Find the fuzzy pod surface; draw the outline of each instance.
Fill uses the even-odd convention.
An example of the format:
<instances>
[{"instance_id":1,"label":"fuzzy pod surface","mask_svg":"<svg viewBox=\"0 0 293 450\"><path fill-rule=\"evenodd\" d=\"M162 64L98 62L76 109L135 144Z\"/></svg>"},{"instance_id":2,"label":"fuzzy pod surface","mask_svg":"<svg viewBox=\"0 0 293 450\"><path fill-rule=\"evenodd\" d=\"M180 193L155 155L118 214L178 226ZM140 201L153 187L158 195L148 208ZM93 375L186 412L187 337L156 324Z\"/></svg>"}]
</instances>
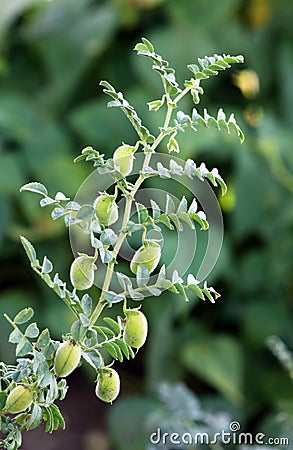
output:
<instances>
[{"instance_id":1,"label":"fuzzy pod surface","mask_svg":"<svg viewBox=\"0 0 293 450\"><path fill-rule=\"evenodd\" d=\"M10 392L7 398L5 409L8 413L14 414L19 413L24 411L32 404L34 397L34 393L31 387L23 385L18 385Z\"/></svg>"},{"instance_id":2,"label":"fuzzy pod surface","mask_svg":"<svg viewBox=\"0 0 293 450\"><path fill-rule=\"evenodd\" d=\"M83 256L79 256L72 262L70 270L70 279L73 286L76 290L84 290L88 289L93 286L94 280L94 272L96 268L94 262L94 258L86 255L81 255Z\"/></svg>"},{"instance_id":3,"label":"fuzzy pod surface","mask_svg":"<svg viewBox=\"0 0 293 450\"><path fill-rule=\"evenodd\" d=\"M118 147L115 151L113 155L113 159L115 167L119 170L120 174L125 177L131 173L133 168L134 157L134 153L136 150L136 148L132 146L125 144L121 145L123 146Z\"/></svg>"},{"instance_id":4,"label":"fuzzy pod surface","mask_svg":"<svg viewBox=\"0 0 293 450\"><path fill-rule=\"evenodd\" d=\"M138 265L144 265L148 269L149 273L153 272L157 266L160 260L161 256L161 249L160 245L156 242L151 240L146 240L142 246L136 251L131 261L130 268L133 273L136 274L138 269Z\"/></svg>"},{"instance_id":5,"label":"fuzzy pod surface","mask_svg":"<svg viewBox=\"0 0 293 450\"><path fill-rule=\"evenodd\" d=\"M74 371L78 365L80 361L81 355L81 348L79 344L73 340L69 340L61 343L58 348L55 355L54 362L54 369L56 376L61 377L66 377Z\"/></svg>"},{"instance_id":6,"label":"fuzzy pod surface","mask_svg":"<svg viewBox=\"0 0 293 450\"><path fill-rule=\"evenodd\" d=\"M98 398L107 403L112 403L116 399L119 394L120 390L120 379L119 375L117 371L111 368L106 368L99 371L98 381L97 382L95 392Z\"/></svg>"},{"instance_id":7,"label":"fuzzy pod surface","mask_svg":"<svg viewBox=\"0 0 293 450\"><path fill-rule=\"evenodd\" d=\"M96 198L94 202L93 207L95 211L95 214L98 220L102 225L107 226L111 225L118 220L118 207L115 201L115 196L105 193L103 193Z\"/></svg>"},{"instance_id":8,"label":"fuzzy pod surface","mask_svg":"<svg viewBox=\"0 0 293 450\"><path fill-rule=\"evenodd\" d=\"M148 332L148 322L146 317L140 310L136 309L130 309L125 311L125 316L126 316L124 329L123 334L123 338L126 343L132 347L138 349L143 346L146 340Z\"/></svg>"}]
</instances>

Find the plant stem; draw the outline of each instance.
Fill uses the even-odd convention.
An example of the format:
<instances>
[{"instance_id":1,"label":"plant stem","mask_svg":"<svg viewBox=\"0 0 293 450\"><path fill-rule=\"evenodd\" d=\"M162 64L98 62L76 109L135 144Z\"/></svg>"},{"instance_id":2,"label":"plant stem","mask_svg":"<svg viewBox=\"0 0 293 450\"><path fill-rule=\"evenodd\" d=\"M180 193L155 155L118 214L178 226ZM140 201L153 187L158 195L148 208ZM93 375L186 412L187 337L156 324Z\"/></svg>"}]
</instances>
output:
<instances>
[{"instance_id":1,"label":"plant stem","mask_svg":"<svg viewBox=\"0 0 293 450\"><path fill-rule=\"evenodd\" d=\"M187 87L183 90L182 90L180 94L178 94L178 96L174 99L173 103L177 104L191 89L191 87ZM197 84L196 83L197 87L199 84L199 80Z\"/></svg>"},{"instance_id":2,"label":"plant stem","mask_svg":"<svg viewBox=\"0 0 293 450\"><path fill-rule=\"evenodd\" d=\"M13 320L5 313L3 315L4 317L10 324L14 329L18 330L18 331L22 336L25 341L31 345L32 345L28 338L25 335Z\"/></svg>"},{"instance_id":3,"label":"plant stem","mask_svg":"<svg viewBox=\"0 0 293 450\"><path fill-rule=\"evenodd\" d=\"M105 277L100 298L90 318L90 327L94 325L107 303L105 301L105 294L109 289L114 272L115 260L125 239L127 233L126 230L127 224L130 218L132 203L137 192L141 185L147 177L149 176L143 173L145 168L148 167L153 153L165 136L168 127L171 119L173 108L170 104L170 97L168 97L169 102L163 127L163 129L157 137L149 150L145 154L145 158L143 163L142 170L135 183L132 190L126 198L124 214L120 233L117 241L114 247L113 254L114 259L109 263ZM186 91L183 95L187 92L186 88L181 94Z\"/></svg>"},{"instance_id":4,"label":"plant stem","mask_svg":"<svg viewBox=\"0 0 293 450\"><path fill-rule=\"evenodd\" d=\"M18 328L10 317L5 313L3 315L6 320L11 324L13 328Z\"/></svg>"}]
</instances>

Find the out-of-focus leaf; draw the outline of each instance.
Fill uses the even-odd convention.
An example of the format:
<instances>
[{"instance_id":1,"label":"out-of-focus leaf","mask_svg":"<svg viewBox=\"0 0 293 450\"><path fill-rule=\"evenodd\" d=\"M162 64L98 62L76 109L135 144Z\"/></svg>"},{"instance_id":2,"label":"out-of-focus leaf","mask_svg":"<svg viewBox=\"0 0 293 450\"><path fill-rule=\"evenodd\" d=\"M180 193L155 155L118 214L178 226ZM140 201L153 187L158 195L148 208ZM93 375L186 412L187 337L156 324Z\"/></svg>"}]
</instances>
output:
<instances>
[{"instance_id":1,"label":"out-of-focus leaf","mask_svg":"<svg viewBox=\"0 0 293 450\"><path fill-rule=\"evenodd\" d=\"M20 162L15 155L7 153L0 153L0 192L6 194L15 195L17 191L18 193L20 186L26 181L22 172Z\"/></svg>"},{"instance_id":2,"label":"out-of-focus leaf","mask_svg":"<svg viewBox=\"0 0 293 450\"><path fill-rule=\"evenodd\" d=\"M90 101L76 108L70 115L70 121L74 130L87 142L91 142L93 146L100 148L103 153L108 149L110 144L112 144L114 149L118 145L121 139L126 142L132 142L135 137L135 133L129 124L127 119L119 109L113 108L105 110L106 102L96 101ZM117 140L112 138L117 136Z\"/></svg>"},{"instance_id":3,"label":"out-of-focus leaf","mask_svg":"<svg viewBox=\"0 0 293 450\"><path fill-rule=\"evenodd\" d=\"M242 207L235 208L232 213L233 227L233 233L243 236L250 233L255 230L261 230L263 226L263 222L265 218L267 191L265 184L269 183L269 180L259 176L260 167L257 167L262 164L262 162L253 157L249 152L245 151L240 153L237 159L237 164L235 178L235 191L238 205Z\"/></svg>"},{"instance_id":4,"label":"out-of-focus leaf","mask_svg":"<svg viewBox=\"0 0 293 450\"><path fill-rule=\"evenodd\" d=\"M218 390L233 402L237 404L241 403L243 399L242 388L242 375L243 362L241 349L235 339L227 335L218 335L210 337L207 337L186 345L182 352L182 360L184 365L190 370Z\"/></svg>"},{"instance_id":5,"label":"out-of-focus leaf","mask_svg":"<svg viewBox=\"0 0 293 450\"><path fill-rule=\"evenodd\" d=\"M0 215L1 219L0 224L0 245L1 247L3 241L4 241L6 230L11 219L11 206L12 206L9 202L7 197L2 194L1 196L0 194Z\"/></svg>"},{"instance_id":6,"label":"out-of-focus leaf","mask_svg":"<svg viewBox=\"0 0 293 450\"><path fill-rule=\"evenodd\" d=\"M289 312L285 305L277 300L271 300L267 297L266 302L256 298L253 302L247 304L244 309L242 321L242 325L246 343L256 348L262 347L265 340L271 334L279 336L287 333L289 335L292 328L292 324ZM262 326L258 326L261 322Z\"/></svg>"},{"instance_id":7,"label":"out-of-focus leaf","mask_svg":"<svg viewBox=\"0 0 293 450\"><path fill-rule=\"evenodd\" d=\"M37 4L38 0L1 0L1 4L0 9L1 7L0 22L0 46L2 46L5 42L4 38L8 28L19 15L29 7L33 5Z\"/></svg>"},{"instance_id":8,"label":"out-of-focus leaf","mask_svg":"<svg viewBox=\"0 0 293 450\"><path fill-rule=\"evenodd\" d=\"M64 0L57 2L48 2L24 29L24 34L27 40L35 45L45 64L51 84L49 91L50 97L49 101L64 105L68 98L88 67L92 59L96 58L106 47L116 28L116 18L114 9L108 4L93 6L89 6L89 0L73 3L69 0Z\"/></svg>"},{"instance_id":9,"label":"out-of-focus leaf","mask_svg":"<svg viewBox=\"0 0 293 450\"><path fill-rule=\"evenodd\" d=\"M149 437L147 431L146 433L147 427L146 419L155 409L157 404L155 400L150 399L132 398L131 399L119 400L115 401L115 407L109 411L109 424L112 440L117 450L144 450L149 441ZM123 433L123 439L121 439L121 433ZM124 411L128 411L127 415Z\"/></svg>"}]
</instances>

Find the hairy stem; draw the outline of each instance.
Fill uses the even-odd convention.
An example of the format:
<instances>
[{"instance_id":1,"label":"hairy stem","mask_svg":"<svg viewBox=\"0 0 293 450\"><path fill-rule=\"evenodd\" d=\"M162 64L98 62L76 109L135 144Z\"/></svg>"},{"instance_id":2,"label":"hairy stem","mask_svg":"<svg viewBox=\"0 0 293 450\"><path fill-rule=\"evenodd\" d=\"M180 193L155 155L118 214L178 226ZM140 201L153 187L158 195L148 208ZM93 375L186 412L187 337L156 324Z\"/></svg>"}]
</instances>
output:
<instances>
[{"instance_id":1,"label":"hairy stem","mask_svg":"<svg viewBox=\"0 0 293 450\"><path fill-rule=\"evenodd\" d=\"M180 94L175 98L173 102L176 104L191 90L191 87L187 87L183 90L182 90ZM197 84L199 85L199 81Z\"/></svg>"},{"instance_id":2,"label":"hairy stem","mask_svg":"<svg viewBox=\"0 0 293 450\"><path fill-rule=\"evenodd\" d=\"M17 325L5 312L3 315L4 317L10 324L14 329L18 330L18 331L22 336L22 337L25 341L31 345L31 342L29 340Z\"/></svg>"},{"instance_id":3,"label":"hairy stem","mask_svg":"<svg viewBox=\"0 0 293 450\"><path fill-rule=\"evenodd\" d=\"M115 260L118 254L126 236L126 227L129 220L130 219L132 203L137 192L141 185L147 177L149 176L143 173L145 168L149 165L152 155L155 150L166 135L165 131L168 127L171 119L173 108L169 103L171 98L168 98L169 101L165 119L163 129L157 137L149 150L145 154L144 162L142 168L142 170L135 183L132 190L126 198L124 214L120 233L119 235L113 251L114 260L109 263L102 288L100 299L93 312L90 318L90 326L94 325L106 305L105 298L105 294L108 290L110 286L114 272Z\"/></svg>"}]
</instances>

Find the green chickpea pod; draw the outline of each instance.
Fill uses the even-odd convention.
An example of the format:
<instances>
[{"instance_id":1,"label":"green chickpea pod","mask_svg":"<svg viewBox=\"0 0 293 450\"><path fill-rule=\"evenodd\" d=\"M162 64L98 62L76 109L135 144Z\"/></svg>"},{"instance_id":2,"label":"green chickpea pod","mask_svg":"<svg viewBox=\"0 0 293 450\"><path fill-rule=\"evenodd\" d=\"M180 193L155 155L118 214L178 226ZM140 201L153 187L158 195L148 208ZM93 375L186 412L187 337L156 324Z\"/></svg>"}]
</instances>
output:
<instances>
[{"instance_id":1,"label":"green chickpea pod","mask_svg":"<svg viewBox=\"0 0 293 450\"><path fill-rule=\"evenodd\" d=\"M143 244L135 253L131 261L130 268L133 273L136 274L139 266L144 265L148 269L149 273L153 272L159 263L161 256L161 250L160 245L156 242L152 240L146 240Z\"/></svg>"},{"instance_id":2,"label":"green chickpea pod","mask_svg":"<svg viewBox=\"0 0 293 450\"><path fill-rule=\"evenodd\" d=\"M107 226L111 225L118 220L118 207L115 201L117 195L111 195L107 193L103 193L95 199L93 206L95 211L95 214L98 220L102 225Z\"/></svg>"},{"instance_id":3,"label":"green chickpea pod","mask_svg":"<svg viewBox=\"0 0 293 450\"><path fill-rule=\"evenodd\" d=\"M94 264L95 258L87 255L79 255L73 262L70 269L70 279L73 286L76 290L84 290L88 289L93 286L94 280L94 272L96 269L96 265Z\"/></svg>"},{"instance_id":4,"label":"green chickpea pod","mask_svg":"<svg viewBox=\"0 0 293 450\"><path fill-rule=\"evenodd\" d=\"M125 323L123 335L123 338L126 343L132 347L138 349L143 346L146 340L148 332L148 323L146 318L144 314L138 309L125 309Z\"/></svg>"},{"instance_id":5,"label":"green chickpea pod","mask_svg":"<svg viewBox=\"0 0 293 450\"><path fill-rule=\"evenodd\" d=\"M125 177L131 173L133 168L134 156L134 152L135 152L137 148L123 143L123 145L117 148L114 153L113 158L114 164L115 166L123 177Z\"/></svg>"},{"instance_id":6,"label":"green chickpea pod","mask_svg":"<svg viewBox=\"0 0 293 450\"><path fill-rule=\"evenodd\" d=\"M32 404L34 397L34 393L32 387L23 385L18 385L10 392L7 398L5 409L8 413L15 414L25 411Z\"/></svg>"},{"instance_id":7,"label":"green chickpea pod","mask_svg":"<svg viewBox=\"0 0 293 450\"><path fill-rule=\"evenodd\" d=\"M98 379L96 387L95 392L98 398L107 403L112 403L116 399L119 394L120 390L120 378L118 372L111 368L104 368L99 371Z\"/></svg>"},{"instance_id":8,"label":"green chickpea pod","mask_svg":"<svg viewBox=\"0 0 293 450\"><path fill-rule=\"evenodd\" d=\"M79 344L73 340L68 340L61 343L56 352L54 362L54 369L56 376L61 377L66 377L74 371L78 365L80 361L81 355L81 348Z\"/></svg>"}]
</instances>

